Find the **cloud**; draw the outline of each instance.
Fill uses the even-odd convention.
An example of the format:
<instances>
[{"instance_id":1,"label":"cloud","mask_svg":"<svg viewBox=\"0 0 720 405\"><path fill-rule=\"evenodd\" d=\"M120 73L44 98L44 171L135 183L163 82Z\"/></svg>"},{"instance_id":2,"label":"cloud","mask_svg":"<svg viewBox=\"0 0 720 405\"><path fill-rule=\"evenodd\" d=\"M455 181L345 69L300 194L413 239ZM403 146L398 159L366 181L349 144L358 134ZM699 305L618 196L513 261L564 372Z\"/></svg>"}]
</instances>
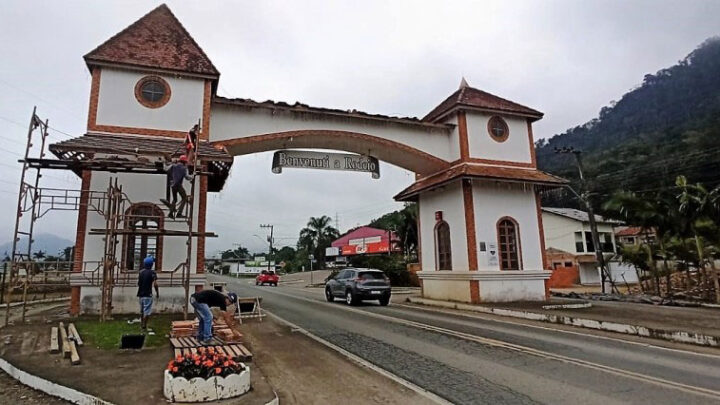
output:
<instances>
[{"instance_id":1,"label":"cloud","mask_svg":"<svg viewBox=\"0 0 720 405\"><path fill-rule=\"evenodd\" d=\"M672 65L708 37L718 34L719 1L525 1L521 2L489 1L379 1L345 2L321 1L206 2L169 1L169 6L222 72L219 91L222 96L277 100L394 115L422 116L456 89L462 75L474 86L543 111L546 117L535 125L535 137L548 137L593 118L601 108L641 81L644 74ZM95 1L51 2L5 0L0 18L0 55L0 129L2 168L0 226L11 239L19 168L15 161L23 149L27 121L33 105L59 130L76 135L84 134L90 78L81 56L140 17L161 2ZM397 207L390 197L413 181L411 173L384 164L380 181L360 174L289 170L278 176L270 173L270 153L236 158L231 178L223 193L209 197L208 229L222 236L209 242L211 250L239 242L261 251L264 243L251 235L260 234L259 223L277 223L277 232L288 245L310 216L338 214L341 229L365 222ZM66 235L75 232L75 217L68 213L51 213L38 223L38 230ZM79 188L78 179L70 173L54 172L42 179L46 186ZM53 131L53 142L67 136Z\"/></svg>"}]
</instances>

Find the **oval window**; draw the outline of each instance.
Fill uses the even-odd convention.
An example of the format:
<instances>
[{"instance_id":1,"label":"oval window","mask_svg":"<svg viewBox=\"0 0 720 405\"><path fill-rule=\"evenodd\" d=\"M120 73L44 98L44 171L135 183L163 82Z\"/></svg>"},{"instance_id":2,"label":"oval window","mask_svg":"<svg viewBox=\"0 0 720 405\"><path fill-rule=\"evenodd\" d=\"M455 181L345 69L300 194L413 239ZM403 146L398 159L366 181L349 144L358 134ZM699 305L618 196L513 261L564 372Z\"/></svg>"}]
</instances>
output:
<instances>
[{"instance_id":1,"label":"oval window","mask_svg":"<svg viewBox=\"0 0 720 405\"><path fill-rule=\"evenodd\" d=\"M138 81L135 87L135 95L137 100L143 105L149 108L158 108L164 106L169 101L171 92L169 85L164 79L158 76L147 76Z\"/></svg>"},{"instance_id":2,"label":"oval window","mask_svg":"<svg viewBox=\"0 0 720 405\"><path fill-rule=\"evenodd\" d=\"M490 135L495 141L499 142L503 142L508 138L509 134L509 129L507 124L505 120L499 116L494 116L489 119L488 125L488 131Z\"/></svg>"}]
</instances>

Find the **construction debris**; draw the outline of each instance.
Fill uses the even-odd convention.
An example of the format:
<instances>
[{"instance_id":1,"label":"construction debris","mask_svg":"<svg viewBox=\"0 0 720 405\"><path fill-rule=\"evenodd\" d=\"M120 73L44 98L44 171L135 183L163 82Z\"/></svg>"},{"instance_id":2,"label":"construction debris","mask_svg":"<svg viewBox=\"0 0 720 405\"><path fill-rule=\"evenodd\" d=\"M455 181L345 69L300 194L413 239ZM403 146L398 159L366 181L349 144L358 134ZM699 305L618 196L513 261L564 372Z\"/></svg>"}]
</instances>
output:
<instances>
[{"instance_id":1,"label":"construction debris","mask_svg":"<svg viewBox=\"0 0 720 405\"><path fill-rule=\"evenodd\" d=\"M79 334L73 323L69 324L67 331L63 322L60 322L58 327L52 327L50 335L50 353L56 354L62 352L64 358L69 358L72 365L76 365L80 364L80 357L77 348L83 344Z\"/></svg>"},{"instance_id":2,"label":"construction debris","mask_svg":"<svg viewBox=\"0 0 720 405\"><path fill-rule=\"evenodd\" d=\"M198 335L199 320L191 320L189 321L173 321L170 336L173 338L179 338L194 337ZM230 343L239 343L242 336L239 332L237 333L225 323L223 319L214 318L213 321L213 335L225 342Z\"/></svg>"}]
</instances>

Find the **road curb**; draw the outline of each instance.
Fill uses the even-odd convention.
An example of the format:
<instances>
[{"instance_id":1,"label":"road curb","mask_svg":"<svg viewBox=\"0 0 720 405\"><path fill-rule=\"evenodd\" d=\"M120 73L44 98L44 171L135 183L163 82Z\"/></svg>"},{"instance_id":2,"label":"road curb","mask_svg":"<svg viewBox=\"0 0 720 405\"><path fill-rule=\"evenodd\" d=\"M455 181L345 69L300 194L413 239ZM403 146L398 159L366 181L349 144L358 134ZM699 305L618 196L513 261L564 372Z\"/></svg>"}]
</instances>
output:
<instances>
[{"instance_id":1,"label":"road curb","mask_svg":"<svg viewBox=\"0 0 720 405\"><path fill-rule=\"evenodd\" d=\"M70 402L81 405L113 405L112 403L101 399L92 395L81 392L69 387L58 384L34 375L19 369L0 357L0 369L23 384L37 390L52 396L57 397Z\"/></svg>"},{"instance_id":2,"label":"road curb","mask_svg":"<svg viewBox=\"0 0 720 405\"><path fill-rule=\"evenodd\" d=\"M534 312L514 310L435 300L413 297L409 297L408 301L416 304L476 312L491 314L501 316L567 325L585 328L658 339L675 342L692 344L701 346L720 347L720 337L687 331L658 329L635 325L567 316L546 314Z\"/></svg>"}]
</instances>

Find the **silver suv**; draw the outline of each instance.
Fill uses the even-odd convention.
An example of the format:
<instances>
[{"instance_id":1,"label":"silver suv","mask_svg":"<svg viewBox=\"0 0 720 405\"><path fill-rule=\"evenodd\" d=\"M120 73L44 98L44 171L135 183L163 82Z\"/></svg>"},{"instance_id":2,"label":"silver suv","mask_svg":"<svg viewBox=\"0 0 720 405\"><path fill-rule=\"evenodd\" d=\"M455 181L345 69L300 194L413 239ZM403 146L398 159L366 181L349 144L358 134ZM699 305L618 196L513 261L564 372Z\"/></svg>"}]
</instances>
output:
<instances>
[{"instance_id":1,"label":"silver suv","mask_svg":"<svg viewBox=\"0 0 720 405\"><path fill-rule=\"evenodd\" d=\"M341 271L333 277L327 280L325 289L326 301L333 302L336 297L344 298L348 305L355 305L364 300L378 300L381 306L385 306L389 304L391 295L391 288L390 281L381 270L364 268L348 268Z\"/></svg>"}]
</instances>

